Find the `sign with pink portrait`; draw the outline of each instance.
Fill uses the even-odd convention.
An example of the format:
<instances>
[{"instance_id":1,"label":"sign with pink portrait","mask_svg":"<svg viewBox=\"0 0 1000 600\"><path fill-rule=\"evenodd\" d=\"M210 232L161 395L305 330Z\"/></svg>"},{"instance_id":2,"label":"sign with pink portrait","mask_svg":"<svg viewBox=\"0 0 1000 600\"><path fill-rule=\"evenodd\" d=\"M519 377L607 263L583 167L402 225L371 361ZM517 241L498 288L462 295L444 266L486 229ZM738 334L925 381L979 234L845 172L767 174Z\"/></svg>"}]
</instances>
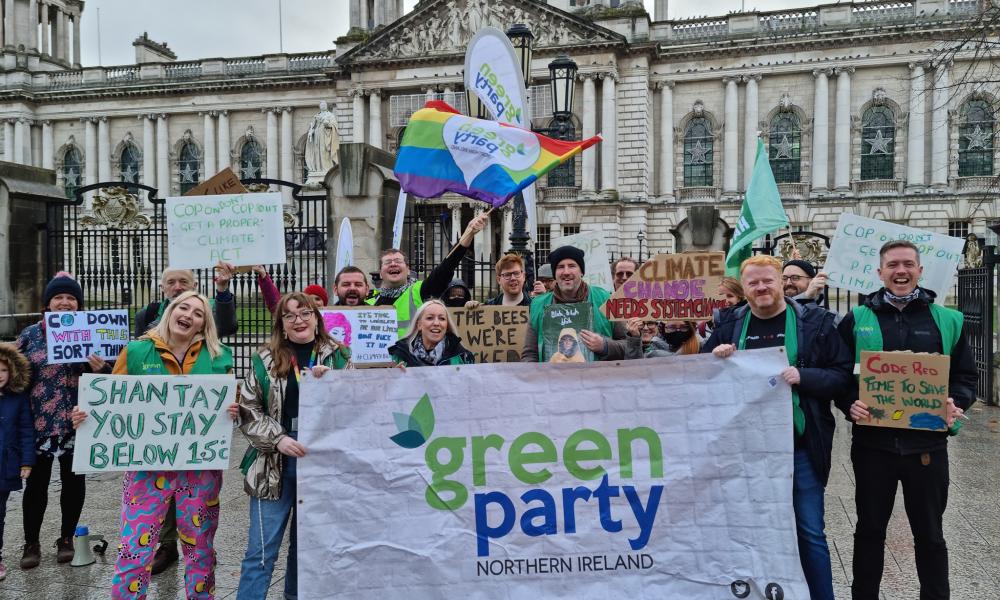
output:
<instances>
[{"instance_id":1,"label":"sign with pink portrait","mask_svg":"<svg viewBox=\"0 0 1000 600\"><path fill-rule=\"evenodd\" d=\"M358 367L388 366L393 363L387 350L398 340L396 312L394 307L370 306L361 307L330 307L321 309L321 313L328 332L332 337L350 348L353 364Z\"/></svg>"}]
</instances>

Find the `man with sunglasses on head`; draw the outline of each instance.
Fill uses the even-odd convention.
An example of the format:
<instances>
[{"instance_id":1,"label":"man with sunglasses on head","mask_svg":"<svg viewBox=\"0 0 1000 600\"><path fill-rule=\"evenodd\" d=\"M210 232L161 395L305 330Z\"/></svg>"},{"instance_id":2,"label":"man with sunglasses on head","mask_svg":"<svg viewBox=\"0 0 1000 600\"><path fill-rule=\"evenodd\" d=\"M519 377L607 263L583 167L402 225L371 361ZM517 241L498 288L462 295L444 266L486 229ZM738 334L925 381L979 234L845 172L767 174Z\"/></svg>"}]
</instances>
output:
<instances>
[{"instance_id":1,"label":"man with sunglasses on head","mask_svg":"<svg viewBox=\"0 0 1000 600\"><path fill-rule=\"evenodd\" d=\"M617 291L628 279L632 277L639 266L636 261L630 257L625 256L618 259L612 264L613 284L614 291Z\"/></svg>"}]
</instances>

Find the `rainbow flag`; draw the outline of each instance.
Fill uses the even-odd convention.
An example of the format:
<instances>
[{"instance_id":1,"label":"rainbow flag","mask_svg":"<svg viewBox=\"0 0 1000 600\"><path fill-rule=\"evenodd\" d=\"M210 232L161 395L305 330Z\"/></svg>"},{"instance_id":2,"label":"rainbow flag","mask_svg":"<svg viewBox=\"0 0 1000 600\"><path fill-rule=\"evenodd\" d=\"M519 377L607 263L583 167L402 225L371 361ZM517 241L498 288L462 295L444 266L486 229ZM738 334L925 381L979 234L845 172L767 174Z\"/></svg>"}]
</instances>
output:
<instances>
[{"instance_id":1,"label":"rainbow flag","mask_svg":"<svg viewBox=\"0 0 1000 600\"><path fill-rule=\"evenodd\" d=\"M560 141L506 124L463 116L443 101L429 101L411 116L402 140L395 167L395 174L406 193L425 198L436 198L447 192L453 192L499 206L547 172L583 150L601 141L600 135L581 141Z\"/></svg>"}]
</instances>

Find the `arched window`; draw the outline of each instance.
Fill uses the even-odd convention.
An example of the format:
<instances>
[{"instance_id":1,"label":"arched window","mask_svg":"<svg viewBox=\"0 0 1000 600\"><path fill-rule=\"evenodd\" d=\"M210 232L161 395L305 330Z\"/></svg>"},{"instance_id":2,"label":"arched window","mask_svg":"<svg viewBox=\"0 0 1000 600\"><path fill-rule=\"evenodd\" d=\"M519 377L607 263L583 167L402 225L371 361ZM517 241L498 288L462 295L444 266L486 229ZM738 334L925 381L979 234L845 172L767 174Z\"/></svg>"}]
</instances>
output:
<instances>
[{"instance_id":1,"label":"arched window","mask_svg":"<svg viewBox=\"0 0 1000 600\"><path fill-rule=\"evenodd\" d=\"M894 171L895 118L892 110L886 106L874 106L865 111L862 121L861 170L861 180L886 179L894 179Z\"/></svg>"},{"instance_id":2,"label":"arched window","mask_svg":"<svg viewBox=\"0 0 1000 600\"><path fill-rule=\"evenodd\" d=\"M65 193L68 198L73 198L75 189L80 186L80 180L82 173L83 161L79 150L74 146L70 146L66 151L63 156L61 171Z\"/></svg>"},{"instance_id":3,"label":"arched window","mask_svg":"<svg viewBox=\"0 0 1000 600\"><path fill-rule=\"evenodd\" d=\"M792 112L780 112L771 120L769 138L769 160L776 183L797 183L801 181L800 159L801 143L801 130L798 117Z\"/></svg>"},{"instance_id":4,"label":"arched window","mask_svg":"<svg viewBox=\"0 0 1000 600\"><path fill-rule=\"evenodd\" d=\"M128 183L138 183L139 179L139 153L138 149L134 144L126 143L122 149L119 160L119 166L121 181Z\"/></svg>"},{"instance_id":5,"label":"arched window","mask_svg":"<svg viewBox=\"0 0 1000 600\"><path fill-rule=\"evenodd\" d=\"M710 123L706 117L696 117L689 122L686 128L684 136L684 187L713 186L713 139Z\"/></svg>"},{"instance_id":6,"label":"arched window","mask_svg":"<svg viewBox=\"0 0 1000 600\"><path fill-rule=\"evenodd\" d=\"M180 194L184 194L198 185L200 181L200 154L196 145L192 142L188 141L180 149L178 163L178 170L180 186Z\"/></svg>"},{"instance_id":7,"label":"arched window","mask_svg":"<svg viewBox=\"0 0 1000 600\"><path fill-rule=\"evenodd\" d=\"M240 154L240 178L244 179L259 178L264 176L263 169L263 151L261 146L255 139L249 138L243 145Z\"/></svg>"},{"instance_id":8,"label":"arched window","mask_svg":"<svg viewBox=\"0 0 1000 600\"><path fill-rule=\"evenodd\" d=\"M963 105L961 112L961 119L959 129L959 168L958 173L960 177L979 176L990 176L994 175L993 164L993 154L994 116L992 108L986 100L970 100Z\"/></svg>"}]
</instances>

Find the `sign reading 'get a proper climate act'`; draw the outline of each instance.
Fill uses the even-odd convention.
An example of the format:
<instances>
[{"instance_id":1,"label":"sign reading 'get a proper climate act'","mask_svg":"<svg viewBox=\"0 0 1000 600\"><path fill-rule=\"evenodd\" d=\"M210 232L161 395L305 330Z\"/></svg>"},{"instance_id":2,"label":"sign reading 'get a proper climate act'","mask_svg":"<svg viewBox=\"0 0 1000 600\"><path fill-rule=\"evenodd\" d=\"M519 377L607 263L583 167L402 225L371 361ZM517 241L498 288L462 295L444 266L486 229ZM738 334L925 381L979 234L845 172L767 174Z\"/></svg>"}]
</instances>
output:
<instances>
[{"instance_id":1,"label":"sign reading 'get a proper climate act'","mask_svg":"<svg viewBox=\"0 0 1000 600\"><path fill-rule=\"evenodd\" d=\"M191 470L228 468L233 424L226 411L228 406L235 401L236 383L233 375L132 376L85 374L80 377L78 407L89 416L77 430L73 466L75 472L146 470Z\"/></svg>"},{"instance_id":2,"label":"sign reading 'get a proper climate act'","mask_svg":"<svg viewBox=\"0 0 1000 600\"><path fill-rule=\"evenodd\" d=\"M203 196L169 197L166 202L169 259L171 267L192 269L212 267L221 261L238 266L285 263L285 244L281 193L249 193Z\"/></svg>"},{"instance_id":3,"label":"sign reading 'get a proper climate act'","mask_svg":"<svg viewBox=\"0 0 1000 600\"><path fill-rule=\"evenodd\" d=\"M305 377L300 398L300 438L310 454L299 462L299 598L308 599L548 598L793 599L809 597L798 558L792 495L793 450L790 388L777 376L788 363L781 349L743 351L724 361L710 355L583 365L493 364L430 369L337 372L320 379Z\"/></svg>"}]
</instances>

